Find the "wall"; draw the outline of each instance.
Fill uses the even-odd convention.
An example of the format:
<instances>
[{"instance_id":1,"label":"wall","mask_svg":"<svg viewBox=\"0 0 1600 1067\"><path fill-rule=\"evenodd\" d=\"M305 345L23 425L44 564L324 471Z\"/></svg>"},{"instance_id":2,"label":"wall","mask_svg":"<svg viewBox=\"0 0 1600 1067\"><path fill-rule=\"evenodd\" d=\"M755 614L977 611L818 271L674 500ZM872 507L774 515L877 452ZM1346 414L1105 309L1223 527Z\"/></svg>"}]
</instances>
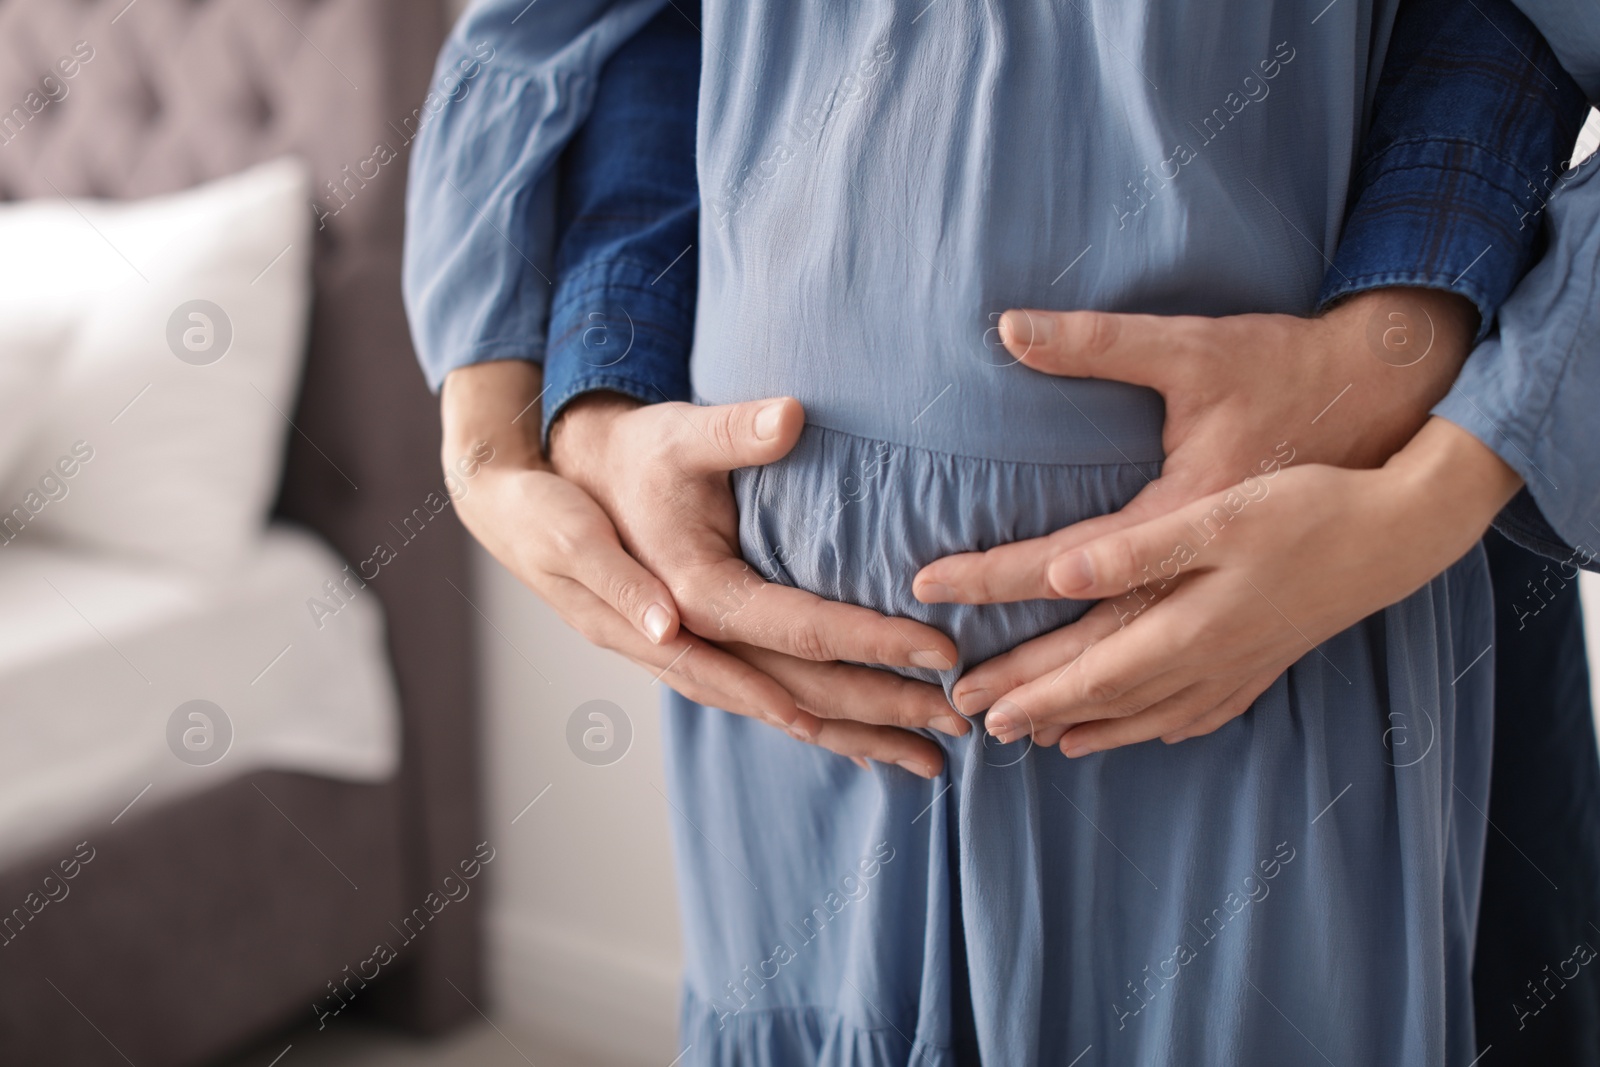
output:
<instances>
[{"instance_id":1,"label":"wall","mask_svg":"<svg viewBox=\"0 0 1600 1067\"><path fill-rule=\"evenodd\" d=\"M592 1050L601 1063L661 1066L673 1060L680 943L669 839L657 707L661 689L643 669L591 646L490 557L477 551L474 599L482 612L477 630L485 704L488 835L501 848L492 871L487 936L496 1013L576 1050ZM609 766L591 766L575 756L567 741L567 720L579 705L599 698L619 705L633 726L633 743L622 758Z\"/></svg>"}]
</instances>

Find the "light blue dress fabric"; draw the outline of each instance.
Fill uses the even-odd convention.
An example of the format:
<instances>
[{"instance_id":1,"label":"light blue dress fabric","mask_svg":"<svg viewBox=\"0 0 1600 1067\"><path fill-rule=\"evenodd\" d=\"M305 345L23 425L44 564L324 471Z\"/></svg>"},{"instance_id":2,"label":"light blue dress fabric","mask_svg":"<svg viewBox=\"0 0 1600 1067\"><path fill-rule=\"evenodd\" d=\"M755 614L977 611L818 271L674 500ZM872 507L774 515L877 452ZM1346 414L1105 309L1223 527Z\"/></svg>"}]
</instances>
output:
<instances>
[{"instance_id":1,"label":"light blue dress fabric","mask_svg":"<svg viewBox=\"0 0 1600 1067\"><path fill-rule=\"evenodd\" d=\"M1414 597L1329 641L1290 670L1244 715L1210 736L1168 747L1155 742L1068 762L1058 751L931 735L946 751L946 773L933 783L875 764L872 774L756 722L669 697L665 731L687 961L681 1040L689 1064L969 1065L957 1052L957 998L969 994L984 1064L1143 1067L1247 1067L1309 1063L1466 1066L1474 1056L1468 974L1484 834L1492 708L1482 661L1451 684L1488 646L1489 588L1478 552ZM1075 618L1086 605L1049 601L982 607L917 605L909 590L917 565L945 553L1031 537L1121 506L1154 471L1153 465L1033 464L974 459L810 428L788 461L739 474L741 544L748 559L778 581L929 622L954 636L965 667Z\"/></svg>"},{"instance_id":2,"label":"light blue dress fabric","mask_svg":"<svg viewBox=\"0 0 1600 1067\"><path fill-rule=\"evenodd\" d=\"M707 2L698 159L703 203L693 385L708 403L790 394L805 402L810 424L790 458L735 477L745 556L774 580L935 624L956 639L964 668L1077 617L1085 605L1053 601L979 608L917 605L909 580L934 557L1039 535L1123 505L1158 468L1162 409L1153 393L1115 383L1051 379L1016 365L995 342L995 315L1014 305L1213 314L1311 310L1343 216L1349 172L1393 17L1393 2L1233 0L1198 6L1115 0ZM684 1064L958 1064L970 1035L987 1065L1250 1067L1315 1062L1466 1067L1474 1057L1469 969L1487 806L1492 642L1486 573L1476 552L1409 599L1312 650L1245 715L1205 739L1124 749L1070 762L1057 752L945 739L947 774L931 785L892 767L868 772L754 722L670 697L665 727L685 933ZM440 111L414 157L413 209L459 237L448 259L484 265L473 286L442 260L407 259L407 287L425 361L495 309L543 299L524 266L548 261L549 163L583 111L597 65L661 5L567 0L542 22L539 42L502 48L474 85L476 107ZM547 6L493 0L477 5L455 30L457 48L509 37L517 19L545 19ZM487 117L518 151L488 174L476 139ZM480 343L466 360L509 357L531 341L508 337Z\"/></svg>"},{"instance_id":3,"label":"light blue dress fabric","mask_svg":"<svg viewBox=\"0 0 1600 1067\"><path fill-rule=\"evenodd\" d=\"M1009 307L1052 307L1217 315L1249 311L1307 312L1314 304L1341 227L1366 104L1375 89L1393 4L1340 3L1324 13L1270 0L1233 0L1223 5L1028 2L988 5L940 0L921 12L890 4L829 4L818 10L782 4L707 4L698 151L703 205L700 284L692 383L708 402L791 393L805 404L809 423L870 437L982 457L1037 462L1126 462L1159 457L1162 408L1155 393L1120 383L1052 378L1022 369L997 343L997 316Z\"/></svg>"}]
</instances>

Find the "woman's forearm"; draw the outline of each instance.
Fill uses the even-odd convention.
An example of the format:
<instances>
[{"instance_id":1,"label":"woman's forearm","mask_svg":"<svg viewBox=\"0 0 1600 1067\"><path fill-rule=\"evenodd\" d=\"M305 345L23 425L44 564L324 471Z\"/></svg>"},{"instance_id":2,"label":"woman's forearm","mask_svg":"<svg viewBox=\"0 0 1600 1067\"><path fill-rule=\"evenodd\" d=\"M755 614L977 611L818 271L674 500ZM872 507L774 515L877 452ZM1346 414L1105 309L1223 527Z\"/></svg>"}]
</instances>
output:
<instances>
[{"instance_id":1,"label":"woman's forearm","mask_svg":"<svg viewBox=\"0 0 1600 1067\"><path fill-rule=\"evenodd\" d=\"M524 360L504 360L469 365L450 372L441 388L440 401L442 434L441 461L448 472L461 458L476 453L480 458L486 444L493 458L485 462L523 469L548 470L539 442L540 414L537 404L542 391L543 369L539 364Z\"/></svg>"},{"instance_id":2,"label":"woman's forearm","mask_svg":"<svg viewBox=\"0 0 1600 1067\"><path fill-rule=\"evenodd\" d=\"M1486 532L1494 518L1524 484L1522 478L1496 454L1467 431L1442 418L1433 416L1407 445L1386 462L1382 472L1397 493L1397 519L1416 536L1427 537L1438 544L1435 574L1459 558Z\"/></svg>"}]
</instances>

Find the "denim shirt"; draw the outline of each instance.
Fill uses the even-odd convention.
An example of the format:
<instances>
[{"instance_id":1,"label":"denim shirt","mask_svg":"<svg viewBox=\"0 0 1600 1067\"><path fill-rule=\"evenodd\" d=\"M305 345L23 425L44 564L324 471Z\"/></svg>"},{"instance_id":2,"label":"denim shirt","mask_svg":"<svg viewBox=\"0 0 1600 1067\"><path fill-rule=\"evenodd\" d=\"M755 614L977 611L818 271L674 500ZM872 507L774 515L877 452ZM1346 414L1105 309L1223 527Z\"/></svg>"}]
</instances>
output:
<instances>
[{"instance_id":1,"label":"denim shirt","mask_svg":"<svg viewBox=\"0 0 1600 1067\"><path fill-rule=\"evenodd\" d=\"M478 315L469 336L436 340L426 313L418 320L416 274L408 267L408 290L423 359L435 386L452 367L490 358L541 358L547 356L540 311L549 303L546 415L584 391L608 388L649 401L687 396L685 367L693 324L696 186L690 165L699 41L676 9L648 18L652 5L618 4L624 10L578 36L582 47L615 54L593 86L575 79L554 122L568 127L571 143L561 163L559 203L534 203L529 217L556 215L555 290ZM1402 7L1373 109L1372 132L1350 188L1349 220L1323 287L1323 302L1376 285L1419 284L1451 289L1475 301L1485 327L1535 250L1543 174L1558 165L1575 132L1582 99L1531 25L1504 0L1467 6L1420 0ZM475 137L473 166L492 167L524 150L507 129ZM449 241L431 242L414 188L409 260L449 248ZM544 190L503 190L538 202L554 199ZM529 289L539 267L518 247Z\"/></svg>"}]
</instances>

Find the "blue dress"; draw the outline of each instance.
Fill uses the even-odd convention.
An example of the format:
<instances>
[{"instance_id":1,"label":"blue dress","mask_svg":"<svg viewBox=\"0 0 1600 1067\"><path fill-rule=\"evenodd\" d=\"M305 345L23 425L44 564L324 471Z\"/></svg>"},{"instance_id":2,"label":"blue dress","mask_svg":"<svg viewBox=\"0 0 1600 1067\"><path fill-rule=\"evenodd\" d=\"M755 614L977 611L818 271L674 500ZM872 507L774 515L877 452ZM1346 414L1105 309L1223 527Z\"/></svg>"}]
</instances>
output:
<instances>
[{"instance_id":1,"label":"blue dress","mask_svg":"<svg viewBox=\"0 0 1600 1067\"><path fill-rule=\"evenodd\" d=\"M703 206L693 388L708 403L793 394L807 406L808 430L785 461L735 475L744 556L774 580L929 623L952 635L963 669L1075 618L1086 604L919 605L910 578L933 558L1045 534L1124 505L1160 464L1161 405L1153 393L1116 383L1048 378L1015 365L995 342L993 314L1012 306L1093 307L1169 314L1312 308L1344 211L1347 179L1393 5L1235 2L1150 14L1139 5L933 4L922 12L874 4L827 4L825 19L779 4L707 4L698 151ZM683 1041L700 1064L932 1064L1061 1065L1467 1064L1475 1057L1468 972L1485 829L1492 720L1489 670L1465 670L1493 642L1487 572L1477 551L1421 592L1310 652L1241 717L1210 736L1175 746L1147 744L1069 762L1059 753L943 739L948 769L931 785L892 767L868 773L754 723L672 699L666 733L687 953Z\"/></svg>"}]
</instances>

